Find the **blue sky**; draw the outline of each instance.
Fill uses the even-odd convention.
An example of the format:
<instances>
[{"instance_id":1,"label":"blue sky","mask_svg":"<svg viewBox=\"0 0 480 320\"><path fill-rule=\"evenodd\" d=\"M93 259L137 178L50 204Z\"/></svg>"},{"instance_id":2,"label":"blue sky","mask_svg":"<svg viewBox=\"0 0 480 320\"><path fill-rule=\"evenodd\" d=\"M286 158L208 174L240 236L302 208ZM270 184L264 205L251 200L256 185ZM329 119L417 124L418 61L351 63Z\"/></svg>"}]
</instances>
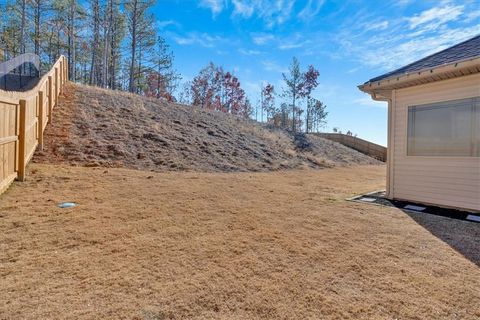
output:
<instances>
[{"instance_id":1,"label":"blue sky","mask_svg":"<svg viewBox=\"0 0 480 320\"><path fill-rule=\"evenodd\" d=\"M387 116L386 104L372 101L369 96L360 92L356 86L373 77L472 37L480 33L480 0L462 1L397 0L371 1L348 0L338 1L306 0L302 1L284 0L159 0L154 10L160 32L171 46L176 57L175 66L185 80L190 80L210 61L236 73L252 102L258 101L261 82L271 82L279 93L283 85L281 73L286 71L293 56L297 56L304 70L310 63L320 70L320 84L314 95L328 106L329 116L326 131L331 131L334 126L344 131L351 130L360 137L385 145Z\"/></svg>"}]
</instances>

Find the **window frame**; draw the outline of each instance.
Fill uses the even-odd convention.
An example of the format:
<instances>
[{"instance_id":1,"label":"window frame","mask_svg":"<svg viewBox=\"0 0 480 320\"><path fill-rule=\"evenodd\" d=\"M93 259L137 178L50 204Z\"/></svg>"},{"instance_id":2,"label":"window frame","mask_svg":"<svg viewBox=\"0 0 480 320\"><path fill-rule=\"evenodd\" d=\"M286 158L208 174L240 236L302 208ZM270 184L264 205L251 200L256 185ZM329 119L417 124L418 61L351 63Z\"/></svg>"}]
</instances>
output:
<instances>
[{"instance_id":1,"label":"window frame","mask_svg":"<svg viewBox=\"0 0 480 320\"><path fill-rule=\"evenodd\" d=\"M435 104L446 104L450 102L455 102L461 100L472 100L472 108L477 110L480 114L480 96L471 96L473 97L468 97L445 100L425 102L420 104L415 104L407 105L406 108L405 120L406 126L404 133L405 142L404 147L404 155L406 158L423 159L434 159L438 160L443 159L454 159L473 160L480 159L480 145L477 148L478 155L475 155L475 146L474 149L473 155L466 156L466 155L459 156L453 155L412 155L408 153L409 149L409 132L410 108L417 107L431 107ZM480 121L475 125L479 126L480 131Z\"/></svg>"}]
</instances>

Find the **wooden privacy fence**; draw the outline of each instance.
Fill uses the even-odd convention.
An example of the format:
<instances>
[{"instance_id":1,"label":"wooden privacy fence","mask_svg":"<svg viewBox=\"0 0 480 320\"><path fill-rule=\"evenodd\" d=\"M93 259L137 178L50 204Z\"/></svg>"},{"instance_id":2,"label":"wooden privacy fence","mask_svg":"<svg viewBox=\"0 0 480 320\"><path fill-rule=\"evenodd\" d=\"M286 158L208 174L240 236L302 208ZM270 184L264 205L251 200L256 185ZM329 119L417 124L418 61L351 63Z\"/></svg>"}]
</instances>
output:
<instances>
[{"instance_id":1,"label":"wooden privacy fence","mask_svg":"<svg viewBox=\"0 0 480 320\"><path fill-rule=\"evenodd\" d=\"M12 92L0 90L0 193L6 190L11 183L16 179L20 181L25 181L25 170L26 166L31 159L37 147L43 149L43 134L46 127L52 120L52 112L58 102L58 98L68 78L68 64L65 57L61 56L57 61L49 72L45 75L33 89L25 92Z\"/></svg>"},{"instance_id":2,"label":"wooden privacy fence","mask_svg":"<svg viewBox=\"0 0 480 320\"><path fill-rule=\"evenodd\" d=\"M386 162L387 158L387 148L383 146L352 136L339 133L318 133L319 136L342 144L346 146L384 162Z\"/></svg>"}]
</instances>

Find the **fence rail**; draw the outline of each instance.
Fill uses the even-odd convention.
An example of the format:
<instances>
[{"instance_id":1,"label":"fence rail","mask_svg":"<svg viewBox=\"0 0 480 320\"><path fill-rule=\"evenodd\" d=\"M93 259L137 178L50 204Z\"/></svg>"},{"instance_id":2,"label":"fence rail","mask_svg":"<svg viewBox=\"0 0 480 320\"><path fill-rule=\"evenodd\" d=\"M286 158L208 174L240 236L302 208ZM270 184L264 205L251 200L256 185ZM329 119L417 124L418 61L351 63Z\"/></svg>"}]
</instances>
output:
<instances>
[{"instance_id":1,"label":"fence rail","mask_svg":"<svg viewBox=\"0 0 480 320\"><path fill-rule=\"evenodd\" d=\"M37 147L43 149L43 134L46 127L52 120L52 112L58 102L58 98L68 78L68 67L66 58L62 55L47 74L43 76L37 85L31 90L24 92L13 92L0 90L0 193L4 192L15 179L21 181L25 181L25 172L26 166L31 159Z\"/></svg>"},{"instance_id":2,"label":"fence rail","mask_svg":"<svg viewBox=\"0 0 480 320\"><path fill-rule=\"evenodd\" d=\"M318 133L318 136L340 143L346 146L384 162L386 162L387 158L387 148L383 146L361 139L357 137L352 136L338 133Z\"/></svg>"}]
</instances>

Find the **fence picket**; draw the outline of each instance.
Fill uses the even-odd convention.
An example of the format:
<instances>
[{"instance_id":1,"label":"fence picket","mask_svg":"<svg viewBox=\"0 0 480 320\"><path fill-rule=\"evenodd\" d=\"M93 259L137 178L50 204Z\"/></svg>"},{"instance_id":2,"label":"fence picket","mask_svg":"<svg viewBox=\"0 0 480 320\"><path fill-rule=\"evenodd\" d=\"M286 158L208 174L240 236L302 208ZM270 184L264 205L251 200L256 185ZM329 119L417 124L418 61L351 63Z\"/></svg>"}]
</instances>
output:
<instances>
[{"instance_id":1,"label":"fence picket","mask_svg":"<svg viewBox=\"0 0 480 320\"><path fill-rule=\"evenodd\" d=\"M44 96L43 91L39 91L38 94L39 115L38 134L38 139L39 149L43 151L43 137L44 125L43 127L44 121Z\"/></svg>"},{"instance_id":2,"label":"fence picket","mask_svg":"<svg viewBox=\"0 0 480 320\"><path fill-rule=\"evenodd\" d=\"M26 100L23 99L19 101L20 112L19 113L19 148L18 152L19 156L18 173L18 181L25 181L25 173L26 165L25 161L26 155L26 107L27 105Z\"/></svg>"},{"instance_id":3,"label":"fence picket","mask_svg":"<svg viewBox=\"0 0 480 320\"><path fill-rule=\"evenodd\" d=\"M44 143L44 131L48 123L52 123L52 117L53 109L58 103L58 96L64 90L64 86L68 78L68 60L62 55L47 74L41 78L36 87L26 92L8 92L0 90L0 115L3 115L3 121L0 121L0 162L3 166L0 176L0 194L5 191L14 179L24 181L26 177L26 166L32 157L37 147L42 150Z\"/></svg>"}]
</instances>

